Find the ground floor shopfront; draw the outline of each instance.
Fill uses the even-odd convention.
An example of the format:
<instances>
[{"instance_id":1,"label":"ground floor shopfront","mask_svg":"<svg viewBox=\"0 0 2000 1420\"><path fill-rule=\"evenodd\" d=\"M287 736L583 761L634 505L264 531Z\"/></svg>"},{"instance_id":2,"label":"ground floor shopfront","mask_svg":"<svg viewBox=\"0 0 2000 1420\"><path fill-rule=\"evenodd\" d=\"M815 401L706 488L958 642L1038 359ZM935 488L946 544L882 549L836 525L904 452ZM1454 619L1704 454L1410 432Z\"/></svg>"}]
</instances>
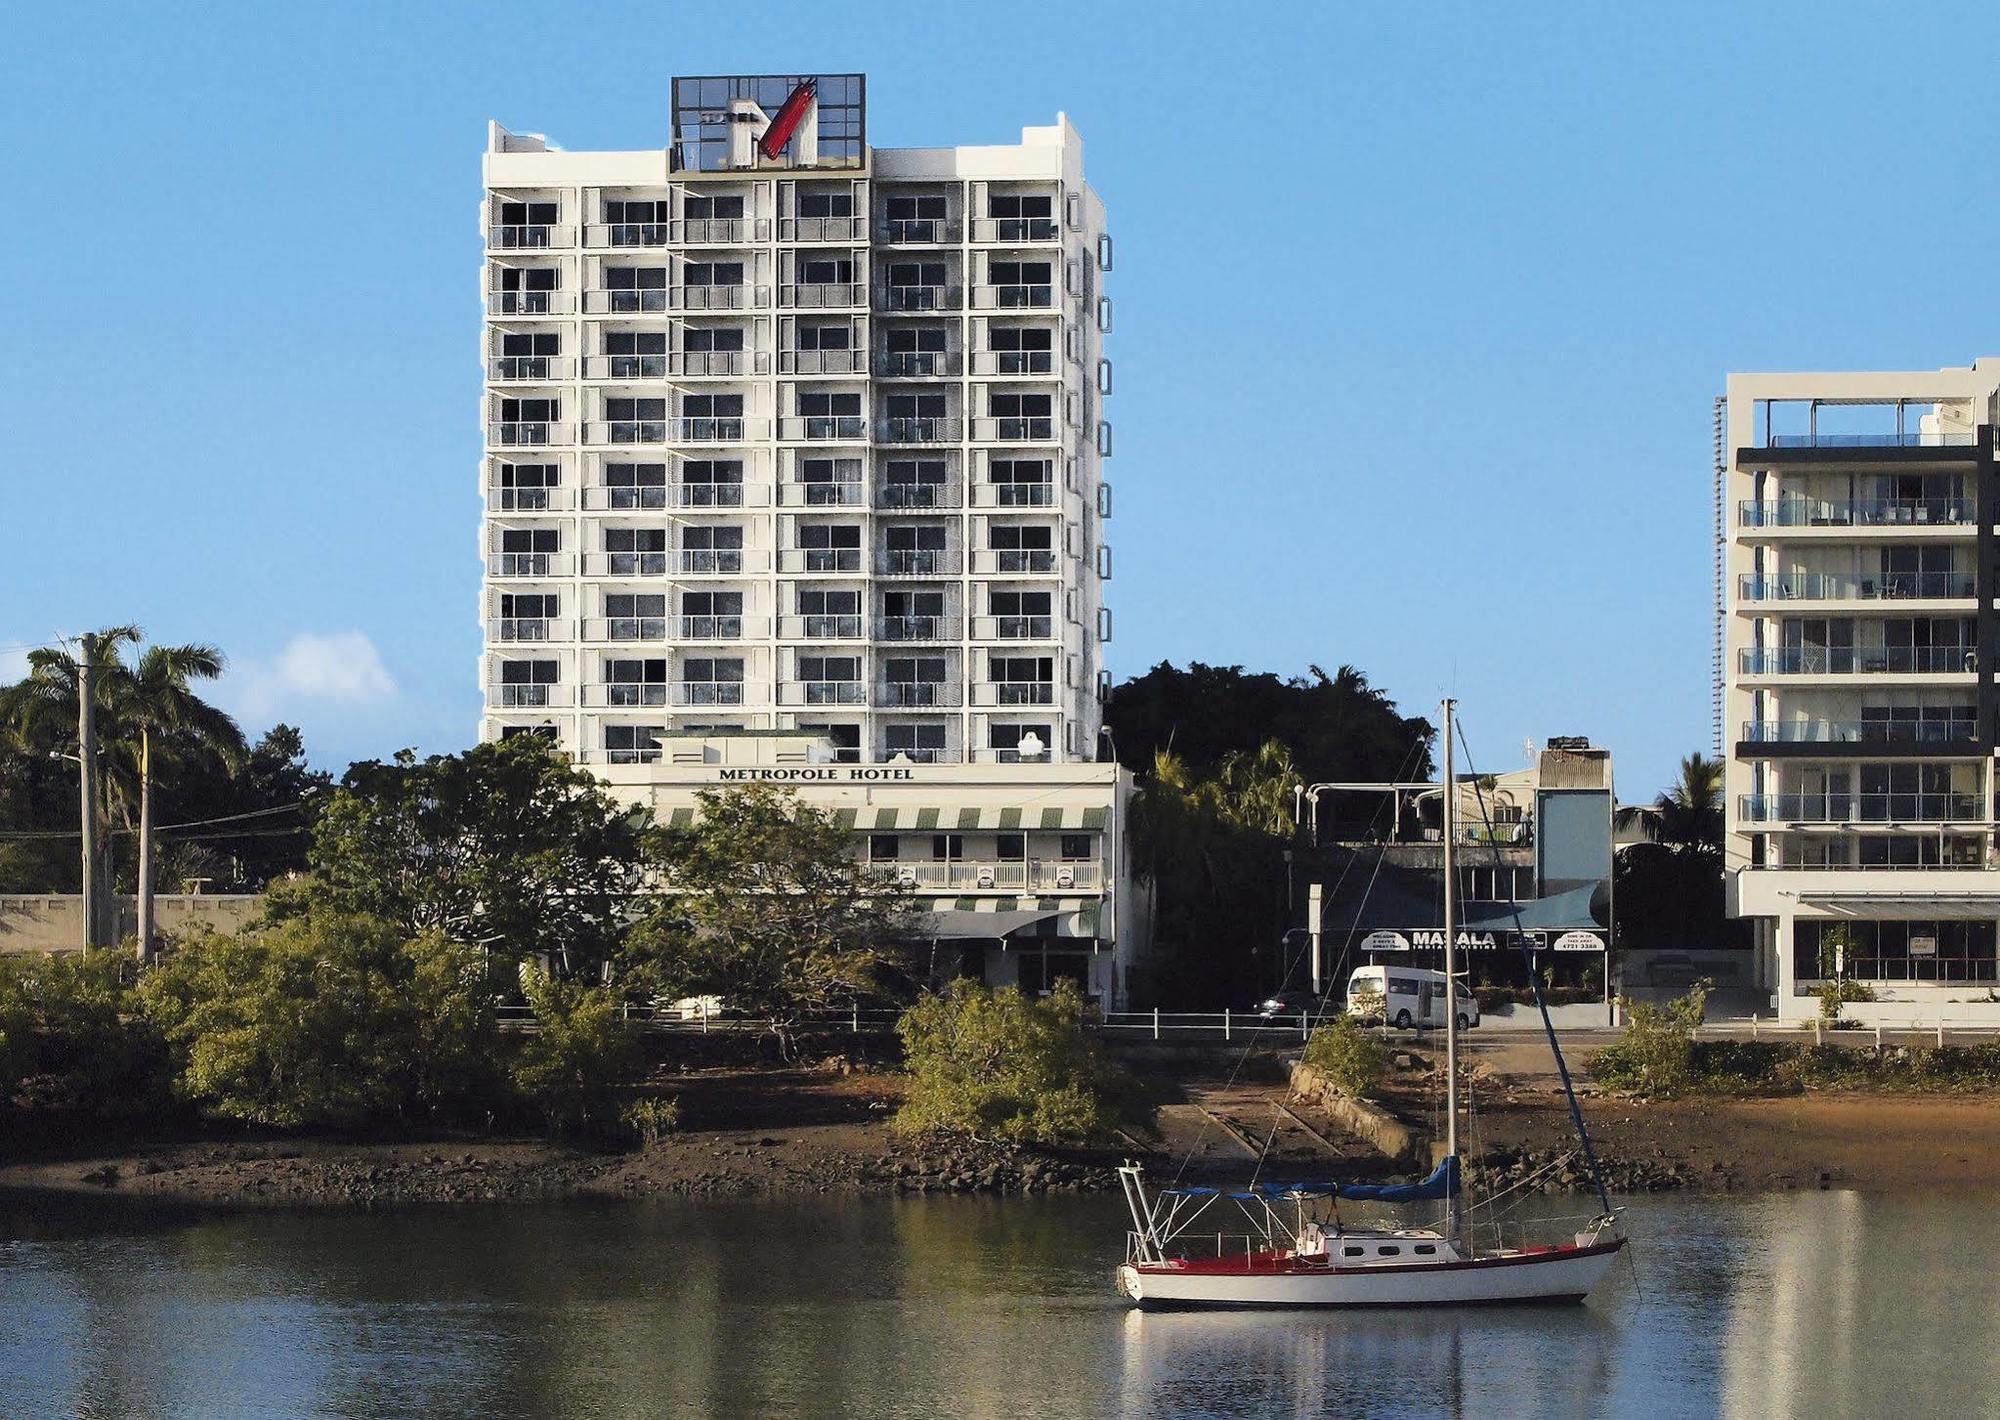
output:
<instances>
[{"instance_id":1,"label":"ground floor shopfront","mask_svg":"<svg viewBox=\"0 0 2000 1420\"><path fill-rule=\"evenodd\" d=\"M1875 998L1845 1003L1841 1016L1867 1024L1928 1026L1938 1024L2000 1027L2000 870L1744 871L1732 883L1732 912L1756 922L1760 984L1768 986L1779 1019L1804 1023L1821 1014L1819 992L1829 981L1851 981Z\"/></svg>"},{"instance_id":2,"label":"ground floor shopfront","mask_svg":"<svg viewBox=\"0 0 2000 1420\"><path fill-rule=\"evenodd\" d=\"M909 890L921 909L914 926L934 982L961 976L1041 994L1068 978L1107 1011L1127 1006L1128 976L1148 940L1144 900L1134 889L1125 841L1132 790L1131 774L1110 763L842 764L812 735L775 734L663 740L657 763L594 767L621 798L648 808L661 823L692 824L703 793L758 783L774 784L829 812L852 834L855 854Z\"/></svg>"}]
</instances>

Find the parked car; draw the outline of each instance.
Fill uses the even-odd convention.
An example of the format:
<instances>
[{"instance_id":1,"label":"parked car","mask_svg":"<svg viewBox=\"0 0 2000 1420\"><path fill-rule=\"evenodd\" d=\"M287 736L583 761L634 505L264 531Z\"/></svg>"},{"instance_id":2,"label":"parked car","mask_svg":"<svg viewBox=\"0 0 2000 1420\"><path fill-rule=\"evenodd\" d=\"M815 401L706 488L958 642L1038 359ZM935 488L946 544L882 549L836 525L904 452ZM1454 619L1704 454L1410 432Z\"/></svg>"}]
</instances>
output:
<instances>
[{"instance_id":1,"label":"parked car","mask_svg":"<svg viewBox=\"0 0 2000 1420\"><path fill-rule=\"evenodd\" d=\"M1289 1019L1294 1020L1324 1014L1325 1007L1319 994L1308 990L1287 990L1276 993L1262 1001L1256 1009L1259 1017L1266 1020Z\"/></svg>"}]
</instances>

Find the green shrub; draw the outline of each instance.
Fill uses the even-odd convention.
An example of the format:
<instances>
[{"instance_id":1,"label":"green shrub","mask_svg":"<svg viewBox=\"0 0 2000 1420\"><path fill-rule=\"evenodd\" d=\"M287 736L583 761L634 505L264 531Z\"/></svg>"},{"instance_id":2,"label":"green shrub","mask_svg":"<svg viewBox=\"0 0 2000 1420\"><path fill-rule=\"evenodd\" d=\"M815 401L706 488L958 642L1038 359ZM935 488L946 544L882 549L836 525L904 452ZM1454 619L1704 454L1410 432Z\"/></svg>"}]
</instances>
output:
<instances>
[{"instance_id":1,"label":"green shrub","mask_svg":"<svg viewBox=\"0 0 2000 1420\"><path fill-rule=\"evenodd\" d=\"M1152 1132L1155 1111L1136 1078L1108 1057L1082 1029L1083 1000L1073 984L1062 982L1048 998L1033 1001L1011 986L995 991L960 980L942 995L925 995L897 1021L912 1082L893 1124L901 1133L956 1132L983 1138L1038 1143L1107 1140L1118 1130Z\"/></svg>"},{"instance_id":2,"label":"green shrub","mask_svg":"<svg viewBox=\"0 0 2000 1420\"><path fill-rule=\"evenodd\" d=\"M556 979L537 964L525 961L520 968L521 987L535 1015L536 1029L525 1037L513 1063L513 1082L523 1097L539 1109L551 1130L562 1135L610 1132L618 1120L617 1091L638 1074L642 1064L637 1029L622 1017L618 999L607 988Z\"/></svg>"},{"instance_id":3,"label":"green shrub","mask_svg":"<svg viewBox=\"0 0 2000 1420\"><path fill-rule=\"evenodd\" d=\"M1373 1098L1378 1092L1388 1064L1388 1052L1377 1038L1368 1034L1350 1017L1342 1016L1314 1030L1303 1054L1304 1063L1318 1069L1341 1091L1356 1098Z\"/></svg>"},{"instance_id":4,"label":"green shrub","mask_svg":"<svg viewBox=\"0 0 2000 1420\"><path fill-rule=\"evenodd\" d=\"M622 1114L623 1121L644 1146L652 1146L665 1136L679 1130L679 1102L677 1098L646 1097L627 1105Z\"/></svg>"},{"instance_id":5,"label":"green shrub","mask_svg":"<svg viewBox=\"0 0 2000 1420\"><path fill-rule=\"evenodd\" d=\"M146 1021L133 1018L131 993L123 978L131 959L122 952L105 950L79 954L8 956L0 959L0 1106L10 1102L24 1108L78 1111L110 1117L138 1114L158 1107L167 1097L168 1064L163 1041Z\"/></svg>"},{"instance_id":6,"label":"green shrub","mask_svg":"<svg viewBox=\"0 0 2000 1420\"><path fill-rule=\"evenodd\" d=\"M1839 1023L1844 1004L1870 1002L1876 999L1875 991L1864 983L1844 978L1824 980L1815 992L1819 1001L1821 1021L1828 1023Z\"/></svg>"},{"instance_id":7,"label":"green shrub","mask_svg":"<svg viewBox=\"0 0 2000 1420\"><path fill-rule=\"evenodd\" d=\"M1707 984L1698 982L1687 995L1662 1006L1620 998L1628 1023L1620 1039L1600 1050L1589 1065L1596 1080L1610 1087L1656 1095L1672 1095L1686 1091L1697 1083L1693 1034L1704 1018Z\"/></svg>"}]
</instances>

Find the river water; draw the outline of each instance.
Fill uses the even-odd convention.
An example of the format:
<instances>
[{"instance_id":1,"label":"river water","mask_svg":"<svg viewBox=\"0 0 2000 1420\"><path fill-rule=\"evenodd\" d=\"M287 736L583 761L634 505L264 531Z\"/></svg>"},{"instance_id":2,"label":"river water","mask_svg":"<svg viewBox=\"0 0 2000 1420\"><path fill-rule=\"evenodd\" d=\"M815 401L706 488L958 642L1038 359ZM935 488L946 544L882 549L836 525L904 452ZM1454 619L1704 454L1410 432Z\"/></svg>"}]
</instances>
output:
<instances>
[{"instance_id":1,"label":"river water","mask_svg":"<svg viewBox=\"0 0 2000 1420\"><path fill-rule=\"evenodd\" d=\"M165 1214L0 1196L0 1417L728 1417L1409 1416L2000 1416L2000 1223L1988 1198L1884 1199L1832 1193L1634 1201L1628 1214L1635 1256L1586 1307L1399 1314L1143 1314L1124 1308L1109 1287L1125 1224L1117 1199L891 1199L501 1206L376 1214Z\"/></svg>"}]
</instances>

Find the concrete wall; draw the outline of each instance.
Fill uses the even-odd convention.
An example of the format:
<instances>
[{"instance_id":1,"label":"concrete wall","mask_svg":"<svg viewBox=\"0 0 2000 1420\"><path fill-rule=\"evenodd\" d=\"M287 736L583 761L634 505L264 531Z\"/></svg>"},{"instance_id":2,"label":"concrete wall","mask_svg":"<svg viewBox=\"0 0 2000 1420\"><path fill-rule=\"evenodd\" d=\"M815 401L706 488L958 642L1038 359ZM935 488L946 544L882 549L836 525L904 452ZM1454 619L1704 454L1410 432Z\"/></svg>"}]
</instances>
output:
<instances>
[{"instance_id":1,"label":"concrete wall","mask_svg":"<svg viewBox=\"0 0 2000 1420\"><path fill-rule=\"evenodd\" d=\"M73 951L82 948L82 900L79 894L0 896L0 953ZM158 931L169 934L199 924L233 935L261 914L263 895L159 895L155 896ZM136 935L137 910L135 897L125 896L115 900L115 939L121 942Z\"/></svg>"}]
</instances>

